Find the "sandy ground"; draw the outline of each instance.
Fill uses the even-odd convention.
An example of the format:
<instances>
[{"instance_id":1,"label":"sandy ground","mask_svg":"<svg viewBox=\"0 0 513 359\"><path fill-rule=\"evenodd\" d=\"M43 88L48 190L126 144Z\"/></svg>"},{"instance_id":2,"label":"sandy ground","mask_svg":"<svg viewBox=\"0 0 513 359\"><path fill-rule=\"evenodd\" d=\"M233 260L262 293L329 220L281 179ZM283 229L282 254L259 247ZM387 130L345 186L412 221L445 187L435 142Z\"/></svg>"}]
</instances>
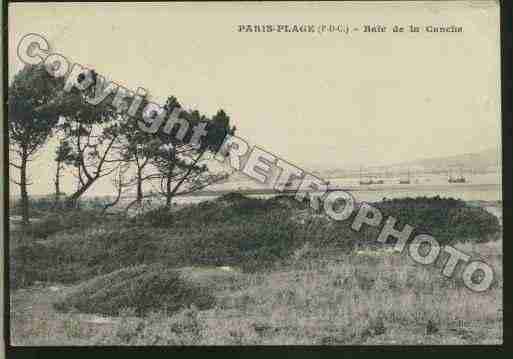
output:
<instances>
[{"instance_id":1,"label":"sandy ground","mask_svg":"<svg viewBox=\"0 0 513 359\"><path fill-rule=\"evenodd\" d=\"M59 313L53 307L53 303L66 294L69 288L57 285L45 286L41 284L27 289L20 289L11 295L11 337L12 345L26 345L25 338L38 338L38 342L31 341L31 345L63 345L62 338L67 338L66 344L75 345L83 345L89 342L90 338L95 335L101 335L103 331L110 332L115 323L114 319L79 313Z\"/></svg>"}]
</instances>

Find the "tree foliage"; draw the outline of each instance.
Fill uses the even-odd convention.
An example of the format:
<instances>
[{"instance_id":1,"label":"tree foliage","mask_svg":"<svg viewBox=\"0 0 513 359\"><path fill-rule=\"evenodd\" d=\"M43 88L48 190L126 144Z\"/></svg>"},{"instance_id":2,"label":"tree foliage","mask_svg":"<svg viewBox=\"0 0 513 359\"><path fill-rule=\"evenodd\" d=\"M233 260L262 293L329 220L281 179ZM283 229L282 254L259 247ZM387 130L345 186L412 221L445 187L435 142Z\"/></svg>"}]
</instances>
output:
<instances>
[{"instance_id":1,"label":"tree foliage","mask_svg":"<svg viewBox=\"0 0 513 359\"><path fill-rule=\"evenodd\" d=\"M48 104L56 95L63 84L62 80L56 79L49 75L44 66L26 66L15 75L8 92L8 118L9 146L9 166L19 171L19 180L9 179L20 187L22 211L22 219L24 224L29 223L29 216L28 185L30 185L28 174L28 164L37 152L44 146L48 139L52 135L52 131L59 118L59 114L38 110L42 106Z\"/></svg>"},{"instance_id":2,"label":"tree foliage","mask_svg":"<svg viewBox=\"0 0 513 359\"><path fill-rule=\"evenodd\" d=\"M158 131L151 133L140 130L140 119L148 120L144 110L150 102L145 98L134 117L112 105L113 95L96 105L91 104L88 100L95 95L97 75L93 70L88 75L94 82L85 91L75 88L64 92L64 82L51 77L43 67L30 67L17 75L10 91L10 112L14 120L10 125L10 135L14 142L22 146L20 152L29 156L44 144L51 133L59 133L61 137L55 155L57 167L54 181L57 201L60 193L60 177L65 166L72 168L77 184L76 191L67 197L68 206L76 206L79 199L100 178L116 173L117 198L129 187L136 187L136 203L144 199L143 184L147 182L157 189L156 193L164 196L168 207L173 197L199 190L226 177L227 173L216 173L207 165L222 143L226 135L234 133L236 127L230 127L230 119L224 110L219 110L211 119L195 110L184 110L175 96L169 96L163 110L166 116ZM173 124L167 116L179 109L179 118L186 122ZM154 119L159 114L151 112L150 117ZM118 176L122 167L123 176Z\"/></svg>"}]
</instances>

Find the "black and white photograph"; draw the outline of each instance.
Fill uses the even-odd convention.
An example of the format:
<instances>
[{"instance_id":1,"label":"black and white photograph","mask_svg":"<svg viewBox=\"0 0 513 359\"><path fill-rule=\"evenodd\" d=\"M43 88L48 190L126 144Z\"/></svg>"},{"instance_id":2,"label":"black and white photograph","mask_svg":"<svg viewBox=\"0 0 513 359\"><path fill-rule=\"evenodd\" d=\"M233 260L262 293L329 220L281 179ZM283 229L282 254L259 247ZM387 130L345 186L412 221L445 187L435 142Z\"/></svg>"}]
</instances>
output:
<instances>
[{"instance_id":1,"label":"black and white photograph","mask_svg":"<svg viewBox=\"0 0 513 359\"><path fill-rule=\"evenodd\" d=\"M5 329L5 347L342 346L503 346L503 196L501 84L501 4L495 0L472 1L222 2L10 2L6 3L3 145L5 165L4 191Z\"/></svg>"}]
</instances>

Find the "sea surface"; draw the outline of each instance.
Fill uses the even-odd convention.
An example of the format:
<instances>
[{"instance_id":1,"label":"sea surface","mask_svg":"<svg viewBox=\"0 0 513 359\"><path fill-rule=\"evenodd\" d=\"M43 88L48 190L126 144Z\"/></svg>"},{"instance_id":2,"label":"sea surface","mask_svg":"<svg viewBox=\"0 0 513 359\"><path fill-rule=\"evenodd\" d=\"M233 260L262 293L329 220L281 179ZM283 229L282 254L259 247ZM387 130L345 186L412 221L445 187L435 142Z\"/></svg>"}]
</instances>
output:
<instances>
[{"instance_id":1,"label":"sea surface","mask_svg":"<svg viewBox=\"0 0 513 359\"><path fill-rule=\"evenodd\" d=\"M345 190L351 193L357 201L373 202L394 198L425 196L431 196L450 197L467 201L502 201L502 193L500 174L492 173L469 176L466 183L448 183L447 176L435 175L427 175L411 178L411 184L399 184L399 178L383 178L385 184L365 185L359 185L359 178L329 178L330 188L336 188ZM249 181L238 181L210 187L211 191L239 191L243 193L249 190L254 191L258 189L266 190L265 186ZM214 193L207 195L199 195L178 197L173 201L177 204L195 203L216 198ZM262 193L260 194L249 194L248 196L256 198L270 198L277 194Z\"/></svg>"}]
</instances>

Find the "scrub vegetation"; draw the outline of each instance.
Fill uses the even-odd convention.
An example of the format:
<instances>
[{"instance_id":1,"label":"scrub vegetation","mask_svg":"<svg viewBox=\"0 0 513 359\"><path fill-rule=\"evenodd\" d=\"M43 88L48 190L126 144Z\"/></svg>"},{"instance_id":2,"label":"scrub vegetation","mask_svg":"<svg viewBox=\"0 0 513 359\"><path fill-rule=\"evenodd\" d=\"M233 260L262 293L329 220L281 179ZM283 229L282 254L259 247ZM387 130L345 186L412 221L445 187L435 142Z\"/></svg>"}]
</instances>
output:
<instances>
[{"instance_id":1,"label":"scrub vegetation","mask_svg":"<svg viewBox=\"0 0 513 359\"><path fill-rule=\"evenodd\" d=\"M131 218L119 214L101 215L98 209L51 211L28 227L11 230L10 256L12 342L19 345L95 345L308 344L471 344L500 343L502 339L502 270L501 227L496 217L481 208L461 201L436 197L389 200L373 204L384 213L399 218L398 228L408 223L424 234L426 229L442 243L450 243L476 258L485 259L495 270L495 278L490 291L475 293L467 289L459 276L447 279L439 273L447 257L430 266L415 264L407 255L387 251L388 244L378 246L376 240L380 228L365 226L357 233L350 228L352 218L342 222L333 221L289 197L280 196L266 200L229 194L213 200L174 211L158 208Z\"/></svg>"}]
</instances>

